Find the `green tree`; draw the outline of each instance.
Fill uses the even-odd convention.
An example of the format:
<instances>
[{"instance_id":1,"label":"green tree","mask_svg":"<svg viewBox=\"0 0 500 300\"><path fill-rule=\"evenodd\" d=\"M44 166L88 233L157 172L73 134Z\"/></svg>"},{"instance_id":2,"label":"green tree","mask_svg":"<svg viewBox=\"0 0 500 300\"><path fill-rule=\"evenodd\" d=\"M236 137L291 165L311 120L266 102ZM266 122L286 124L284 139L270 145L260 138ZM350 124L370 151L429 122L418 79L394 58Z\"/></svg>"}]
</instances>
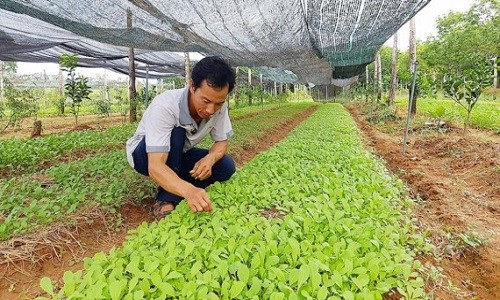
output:
<instances>
[{"instance_id":1,"label":"green tree","mask_svg":"<svg viewBox=\"0 0 500 300\"><path fill-rule=\"evenodd\" d=\"M381 62L382 80L382 87L383 91L387 91L390 86L391 74L391 69L392 51L392 47L384 46L383 45L380 49ZM373 63L368 66L370 77L373 80L374 68L375 63Z\"/></svg>"},{"instance_id":2,"label":"green tree","mask_svg":"<svg viewBox=\"0 0 500 300\"><path fill-rule=\"evenodd\" d=\"M36 96L35 98L32 90L23 90L15 88L11 83L7 83L5 90L5 105L4 109L0 104L0 119L5 121L0 130L1 133L11 126L15 130L21 129L23 120L26 118L37 114L39 109Z\"/></svg>"},{"instance_id":3,"label":"green tree","mask_svg":"<svg viewBox=\"0 0 500 300\"><path fill-rule=\"evenodd\" d=\"M146 98L146 88L144 87L140 89L138 93L136 98L138 102L143 104L145 108L148 106L157 94L157 88L155 85L151 85L148 87L147 96Z\"/></svg>"},{"instance_id":4,"label":"green tree","mask_svg":"<svg viewBox=\"0 0 500 300\"><path fill-rule=\"evenodd\" d=\"M480 56L476 55L468 59L468 61L474 61L473 66L468 66L465 71L461 72L456 70L445 76L445 80L443 84L444 91L448 95L457 103L467 111L467 117L464 124L464 132L470 123L470 119L471 113L481 94L485 87L491 84L491 71L492 67L487 60Z\"/></svg>"},{"instance_id":5,"label":"green tree","mask_svg":"<svg viewBox=\"0 0 500 300\"><path fill-rule=\"evenodd\" d=\"M17 63L8 61L7 62L1 61L0 62L0 101L2 101L4 96L5 90L5 86L9 84L10 82L10 78L16 74L17 72Z\"/></svg>"},{"instance_id":6,"label":"green tree","mask_svg":"<svg viewBox=\"0 0 500 300\"><path fill-rule=\"evenodd\" d=\"M162 79L167 89L176 89L183 88L185 85L185 78L182 76L173 76L171 77L167 77Z\"/></svg>"},{"instance_id":7,"label":"green tree","mask_svg":"<svg viewBox=\"0 0 500 300\"><path fill-rule=\"evenodd\" d=\"M77 66L78 58L77 54L70 55L64 54L60 56L60 64L63 71L67 72L65 87L65 96L71 99L71 111L75 118L75 124L77 124L78 120L79 111L82 101L86 99L90 99L89 95L91 91L90 87L88 84L88 79L83 76L76 77L75 71Z\"/></svg>"},{"instance_id":8,"label":"green tree","mask_svg":"<svg viewBox=\"0 0 500 300\"><path fill-rule=\"evenodd\" d=\"M11 76L16 74L17 72L17 62L8 61L4 61L3 63L2 61L2 70L4 73L4 75Z\"/></svg>"},{"instance_id":9,"label":"green tree","mask_svg":"<svg viewBox=\"0 0 500 300\"><path fill-rule=\"evenodd\" d=\"M500 56L500 16L500 0L480 0L475 2L467 12L452 12L438 19L437 24L438 31L437 36L426 43L419 59L420 63L425 62L429 68L433 69L434 75L441 78L451 69L463 72L470 68L475 66L475 61L478 55L488 59Z\"/></svg>"}]
</instances>

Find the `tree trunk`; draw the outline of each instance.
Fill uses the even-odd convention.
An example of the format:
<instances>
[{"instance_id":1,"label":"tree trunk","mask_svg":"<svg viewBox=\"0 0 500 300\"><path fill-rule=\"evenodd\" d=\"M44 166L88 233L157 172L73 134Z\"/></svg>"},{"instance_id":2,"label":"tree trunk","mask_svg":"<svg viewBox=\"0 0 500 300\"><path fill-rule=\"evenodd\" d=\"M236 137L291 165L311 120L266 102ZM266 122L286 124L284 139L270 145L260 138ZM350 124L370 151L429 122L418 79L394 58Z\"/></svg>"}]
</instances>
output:
<instances>
[{"instance_id":1,"label":"tree trunk","mask_svg":"<svg viewBox=\"0 0 500 300\"><path fill-rule=\"evenodd\" d=\"M129 97L130 109L129 122L132 123L137 121L137 109L136 94L136 90L135 83L136 85L135 66L135 61L134 48L129 48L128 52L129 66ZM129 31L132 27L132 15L130 9L127 12L127 28Z\"/></svg>"},{"instance_id":2,"label":"tree trunk","mask_svg":"<svg viewBox=\"0 0 500 300\"><path fill-rule=\"evenodd\" d=\"M380 102L382 95L382 75L381 56L380 51L381 50L377 51L376 62L377 68L376 68L377 88L376 86L377 92L377 102Z\"/></svg>"},{"instance_id":3,"label":"tree trunk","mask_svg":"<svg viewBox=\"0 0 500 300\"><path fill-rule=\"evenodd\" d=\"M250 68L248 68L248 84L251 85L252 83L252 72Z\"/></svg>"},{"instance_id":4,"label":"tree trunk","mask_svg":"<svg viewBox=\"0 0 500 300\"><path fill-rule=\"evenodd\" d=\"M409 51L410 73L413 74L414 70L414 66L416 62L416 30L415 19L414 17L410 20L409 29L410 27L409 42ZM411 111L411 115L416 113L417 99L418 83L416 83L415 86L415 91L412 103ZM409 96L410 98L411 96L411 91L410 89Z\"/></svg>"},{"instance_id":5,"label":"tree trunk","mask_svg":"<svg viewBox=\"0 0 500 300\"><path fill-rule=\"evenodd\" d=\"M36 120L33 125L33 129L31 134L31 138L37 137L41 137L42 135L42 130L43 132L42 125L42 121L40 120Z\"/></svg>"},{"instance_id":6,"label":"tree trunk","mask_svg":"<svg viewBox=\"0 0 500 300\"><path fill-rule=\"evenodd\" d=\"M185 84L187 87L190 83L191 79L191 63L190 61L189 52L184 52L185 71Z\"/></svg>"},{"instance_id":7,"label":"tree trunk","mask_svg":"<svg viewBox=\"0 0 500 300\"><path fill-rule=\"evenodd\" d=\"M397 87L397 70L398 48L398 37L397 32L396 32L393 37L393 49L392 53L391 70L391 83L389 95L389 107L394 107L396 89Z\"/></svg>"},{"instance_id":8,"label":"tree trunk","mask_svg":"<svg viewBox=\"0 0 500 300\"><path fill-rule=\"evenodd\" d=\"M470 123L470 118L472 109L470 107L467 112L467 116L464 126L464 133L466 132Z\"/></svg>"}]
</instances>

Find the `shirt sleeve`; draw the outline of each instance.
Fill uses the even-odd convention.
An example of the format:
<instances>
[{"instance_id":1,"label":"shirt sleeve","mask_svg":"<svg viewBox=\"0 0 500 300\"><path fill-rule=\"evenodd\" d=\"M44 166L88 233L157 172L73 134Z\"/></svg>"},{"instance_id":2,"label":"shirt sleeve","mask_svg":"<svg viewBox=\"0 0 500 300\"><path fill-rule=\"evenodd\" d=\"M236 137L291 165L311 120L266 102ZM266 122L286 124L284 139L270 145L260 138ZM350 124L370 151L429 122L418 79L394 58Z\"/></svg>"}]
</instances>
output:
<instances>
[{"instance_id":1,"label":"shirt sleeve","mask_svg":"<svg viewBox=\"0 0 500 300\"><path fill-rule=\"evenodd\" d=\"M145 120L145 135L146 153L168 153L170 150L170 141L171 133L176 124L176 120L172 111L170 111L165 107L157 105L151 107L151 110Z\"/></svg>"},{"instance_id":2,"label":"shirt sleeve","mask_svg":"<svg viewBox=\"0 0 500 300\"><path fill-rule=\"evenodd\" d=\"M221 110L221 116L214 126L210 132L211 137L215 141L223 141L227 140L233 136L234 134L229 116L227 107L227 103L226 102Z\"/></svg>"}]
</instances>

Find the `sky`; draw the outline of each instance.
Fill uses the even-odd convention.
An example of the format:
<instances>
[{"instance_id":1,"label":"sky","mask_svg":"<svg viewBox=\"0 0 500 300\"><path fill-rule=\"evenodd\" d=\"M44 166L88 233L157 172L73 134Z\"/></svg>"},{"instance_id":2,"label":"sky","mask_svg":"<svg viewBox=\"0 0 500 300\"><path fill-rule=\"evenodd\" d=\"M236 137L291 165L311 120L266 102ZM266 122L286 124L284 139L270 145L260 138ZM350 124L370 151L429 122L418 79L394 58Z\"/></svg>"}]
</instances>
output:
<instances>
[{"instance_id":1,"label":"sky","mask_svg":"<svg viewBox=\"0 0 500 300\"><path fill-rule=\"evenodd\" d=\"M431 0L431 2L420 11L419 11L415 17L417 39L421 40L425 40L430 36L436 35L437 32L436 23L437 18L446 14L451 11L466 12L475 1L473 0ZM408 49L409 39L409 21L398 30L398 49L403 50ZM393 39L391 38L384 44L391 47L393 44Z\"/></svg>"},{"instance_id":2,"label":"sky","mask_svg":"<svg viewBox=\"0 0 500 300\"><path fill-rule=\"evenodd\" d=\"M432 1L415 16L416 20L416 31L417 39L421 40L425 40L430 36L436 34L436 19L440 16L447 14L450 11L460 11L462 12L468 10L474 0L430 0ZM18 74L30 74L43 72L44 69L48 75L54 75L58 73L59 65L52 63L24 63L18 62ZM405 51L408 47L409 39L409 28L408 23L400 28L398 32L398 48ZM78 68L76 72L89 77L104 73L104 69L100 68ZM119 74L110 70L106 71L108 79L116 79L120 78L124 80L126 79L126 75ZM392 37L385 44L392 47Z\"/></svg>"}]
</instances>

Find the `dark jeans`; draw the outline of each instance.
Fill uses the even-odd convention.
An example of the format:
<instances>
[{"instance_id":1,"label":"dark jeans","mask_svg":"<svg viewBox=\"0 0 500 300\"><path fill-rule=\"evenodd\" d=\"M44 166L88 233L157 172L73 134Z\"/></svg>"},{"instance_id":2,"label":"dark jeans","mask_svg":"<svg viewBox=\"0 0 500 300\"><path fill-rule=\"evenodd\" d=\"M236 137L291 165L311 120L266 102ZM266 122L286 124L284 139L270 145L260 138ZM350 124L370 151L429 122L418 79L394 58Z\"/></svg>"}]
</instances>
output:
<instances>
[{"instance_id":1,"label":"dark jeans","mask_svg":"<svg viewBox=\"0 0 500 300\"><path fill-rule=\"evenodd\" d=\"M207 155L209 151L207 149L193 148L185 153L183 151L186 135L186 130L181 127L175 127L172 131L170 145L170 150L166 164L169 167L182 179L200 188L205 188L217 181L224 181L229 179L235 172L235 165L234 161L230 156L226 155L215 164L212 169L212 175L208 178L202 181L194 179L189 173L193 168L196 162ZM142 175L149 176L148 169L148 157L146 151L145 138L143 138L133 153L134 165L134 169ZM166 191L162 188L158 186L157 200L177 204L184 198Z\"/></svg>"}]
</instances>

